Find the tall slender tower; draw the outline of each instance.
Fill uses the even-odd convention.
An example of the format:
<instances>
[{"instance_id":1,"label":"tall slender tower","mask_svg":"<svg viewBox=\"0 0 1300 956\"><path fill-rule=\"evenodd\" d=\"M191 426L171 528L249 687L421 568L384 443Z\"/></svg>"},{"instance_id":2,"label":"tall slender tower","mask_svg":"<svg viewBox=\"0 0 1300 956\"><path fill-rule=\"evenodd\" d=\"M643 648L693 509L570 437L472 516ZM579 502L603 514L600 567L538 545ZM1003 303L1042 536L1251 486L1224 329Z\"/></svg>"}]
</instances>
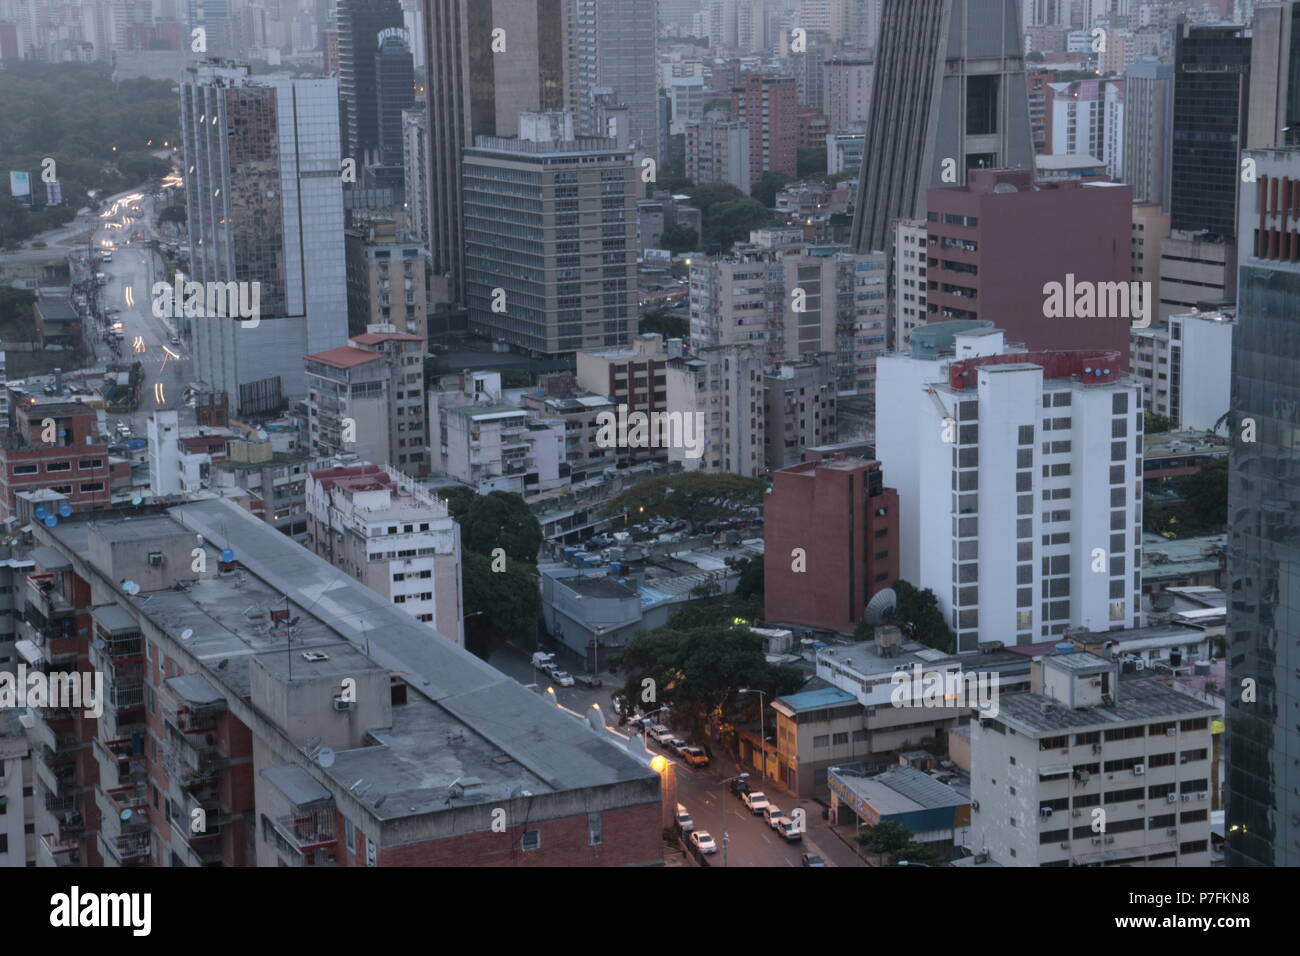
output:
<instances>
[{"instance_id":1,"label":"tall slender tower","mask_svg":"<svg viewBox=\"0 0 1300 956\"><path fill-rule=\"evenodd\" d=\"M360 164L366 160L366 153L375 151L379 146L377 107L378 91L376 75L381 33L403 26L403 14L399 0L339 0L338 15L340 73L340 93L346 112L347 140L344 151Z\"/></svg>"},{"instance_id":2,"label":"tall slender tower","mask_svg":"<svg viewBox=\"0 0 1300 956\"><path fill-rule=\"evenodd\" d=\"M1297 703L1300 698L1300 651L1296 640L1300 603L1300 537L1297 533L1300 498L1295 446L1300 429L1300 393L1296 372L1300 362L1300 226L1296 214L1296 184L1300 179L1300 148L1248 150L1242 155L1255 166L1255 179L1241 185L1237 329L1233 335L1231 443L1229 489L1228 610L1226 862L1230 866L1300 866L1300 797L1296 783L1300 749Z\"/></svg>"},{"instance_id":3,"label":"tall slender tower","mask_svg":"<svg viewBox=\"0 0 1300 956\"><path fill-rule=\"evenodd\" d=\"M577 133L582 136L618 136L618 131L598 127L600 115L595 98L604 90L609 90L616 101L627 107L628 138L643 156L658 157L658 84L656 60L656 0L572 0L574 5L569 34L571 54L570 75L570 95Z\"/></svg>"},{"instance_id":4,"label":"tall slender tower","mask_svg":"<svg viewBox=\"0 0 1300 956\"><path fill-rule=\"evenodd\" d=\"M450 277L453 300L465 302L464 217L462 191L462 153L478 135L507 136L516 135L521 111L556 110L565 108L569 5L568 0L428 0L424 24L424 36L429 147L429 237L434 273Z\"/></svg>"},{"instance_id":5,"label":"tall slender tower","mask_svg":"<svg viewBox=\"0 0 1300 956\"><path fill-rule=\"evenodd\" d=\"M1028 101L1024 72L1020 0L884 0L871 110L851 242L857 252L887 249L896 220L925 217L926 191L932 187L965 183L968 168L1034 168Z\"/></svg>"}]
</instances>

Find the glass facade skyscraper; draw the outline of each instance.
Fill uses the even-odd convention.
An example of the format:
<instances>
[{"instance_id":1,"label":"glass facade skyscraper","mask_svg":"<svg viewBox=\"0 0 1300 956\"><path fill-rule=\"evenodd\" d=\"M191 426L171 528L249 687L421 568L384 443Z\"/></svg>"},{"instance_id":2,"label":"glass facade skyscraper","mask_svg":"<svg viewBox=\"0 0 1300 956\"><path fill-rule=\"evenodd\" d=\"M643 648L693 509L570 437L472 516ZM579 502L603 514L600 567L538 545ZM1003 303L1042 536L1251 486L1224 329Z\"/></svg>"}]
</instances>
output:
<instances>
[{"instance_id":1,"label":"glass facade skyscraper","mask_svg":"<svg viewBox=\"0 0 1300 956\"><path fill-rule=\"evenodd\" d=\"M1243 184L1241 196L1237 328L1233 339L1232 442L1229 497L1229 613L1228 617L1226 861L1229 865L1300 866L1300 373L1300 224L1300 149L1269 149L1245 153L1257 166L1257 181Z\"/></svg>"},{"instance_id":2,"label":"glass facade skyscraper","mask_svg":"<svg viewBox=\"0 0 1300 956\"><path fill-rule=\"evenodd\" d=\"M1245 26L1189 26L1181 23L1175 37L1174 112L1172 142L1171 228L1231 240L1235 234L1239 152L1244 143L1250 73L1251 39Z\"/></svg>"}]
</instances>

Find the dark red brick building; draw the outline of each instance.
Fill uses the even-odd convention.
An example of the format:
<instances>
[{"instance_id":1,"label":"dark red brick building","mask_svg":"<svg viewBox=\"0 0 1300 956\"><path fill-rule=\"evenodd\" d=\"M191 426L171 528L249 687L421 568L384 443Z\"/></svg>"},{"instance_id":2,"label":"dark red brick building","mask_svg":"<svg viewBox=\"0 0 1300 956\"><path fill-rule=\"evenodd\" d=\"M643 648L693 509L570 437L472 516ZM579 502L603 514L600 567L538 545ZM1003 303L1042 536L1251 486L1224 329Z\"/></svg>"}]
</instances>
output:
<instances>
[{"instance_id":1,"label":"dark red brick building","mask_svg":"<svg viewBox=\"0 0 1300 956\"><path fill-rule=\"evenodd\" d=\"M898 579L899 559L898 492L885 486L880 462L856 458L835 457L801 463L775 472L765 505L765 618L770 621L818 627L851 634L863 616L868 599Z\"/></svg>"},{"instance_id":2,"label":"dark red brick building","mask_svg":"<svg viewBox=\"0 0 1300 956\"><path fill-rule=\"evenodd\" d=\"M1065 282L1072 274L1074 283L1128 283L1132 280L1131 187L1119 184L1066 182L1036 183L1029 170L976 170L969 173L967 185L932 189L928 192L927 322L987 318L1006 331L1007 341L1024 343L1030 350L1097 349L1118 351L1126 370L1131 318L1046 318L1044 285Z\"/></svg>"},{"instance_id":3,"label":"dark red brick building","mask_svg":"<svg viewBox=\"0 0 1300 956\"><path fill-rule=\"evenodd\" d=\"M14 426L0 445L0 518L13 514L17 492L49 488L66 495L74 509L107 504L111 498L108 447L99 436L96 410L88 405L69 401L28 403L15 401L13 412Z\"/></svg>"}]
</instances>

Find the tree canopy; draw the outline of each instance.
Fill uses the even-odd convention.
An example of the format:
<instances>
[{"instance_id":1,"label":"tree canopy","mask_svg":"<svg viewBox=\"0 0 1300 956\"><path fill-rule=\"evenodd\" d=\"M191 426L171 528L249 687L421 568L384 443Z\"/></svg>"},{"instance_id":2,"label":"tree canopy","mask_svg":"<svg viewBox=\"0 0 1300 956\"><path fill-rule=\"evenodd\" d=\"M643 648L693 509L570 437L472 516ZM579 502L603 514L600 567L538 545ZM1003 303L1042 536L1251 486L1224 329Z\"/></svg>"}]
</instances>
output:
<instances>
[{"instance_id":1,"label":"tree canopy","mask_svg":"<svg viewBox=\"0 0 1300 956\"><path fill-rule=\"evenodd\" d=\"M901 862L919 863L928 864L936 858L936 851L932 845L913 842L913 833L897 822L886 820L878 824L864 827L856 835L857 842L870 852L885 860L884 866L897 866Z\"/></svg>"},{"instance_id":2,"label":"tree canopy","mask_svg":"<svg viewBox=\"0 0 1300 956\"><path fill-rule=\"evenodd\" d=\"M638 327L640 333L657 333L662 334L665 340L673 338L686 339L689 335L690 327L688 318L679 314L675 314L664 308L655 308L648 311L641 316Z\"/></svg>"},{"instance_id":3,"label":"tree canopy","mask_svg":"<svg viewBox=\"0 0 1300 956\"><path fill-rule=\"evenodd\" d=\"M641 632L610 662L615 671L625 677L621 696L644 711L667 705L673 726L695 740L704 740L709 717L752 706L736 691L747 687L764 691L766 701L798 690L805 680L799 670L767 664L763 639L744 626L714 626L678 630L671 627L649 632Z\"/></svg>"},{"instance_id":4,"label":"tree canopy","mask_svg":"<svg viewBox=\"0 0 1300 956\"><path fill-rule=\"evenodd\" d=\"M0 189L0 242L11 244L73 220L77 209L87 204L89 189L109 195L135 187L169 171L170 163L151 154L178 137L179 114L173 82L134 78L113 84L108 65L10 60L0 76L0 169L31 172L33 208L28 209L10 196L7 188ZM64 205L46 208L42 170L49 168L60 184Z\"/></svg>"},{"instance_id":5,"label":"tree canopy","mask_svg":"<svg viewBox=\"0 0 1300 956\"><path fill-rule=\"evenodd\" d=\"M897 580L892 586L897 598L896 609L887 618L900 626L911 639L946 653L953 653L956 646L955 637L938 605L938 598L930 588L920 589L903 580Z\"/></svg>"},{"instance_id":6,"label":"tree canopy","mask_svg":"<svg viewBox=\"0 0 1300 956\"><path fill-rule=\"evenodd\" d=\"M672 519L683 518L698 522L706 522L732 516L743 508L761 506L768 482L761 478L749 478L732 474L706 474L699 471L647 478L622 493L605 506L605 515L628 513L640 518L661 517Z\"/></svg>"}]
</instances>

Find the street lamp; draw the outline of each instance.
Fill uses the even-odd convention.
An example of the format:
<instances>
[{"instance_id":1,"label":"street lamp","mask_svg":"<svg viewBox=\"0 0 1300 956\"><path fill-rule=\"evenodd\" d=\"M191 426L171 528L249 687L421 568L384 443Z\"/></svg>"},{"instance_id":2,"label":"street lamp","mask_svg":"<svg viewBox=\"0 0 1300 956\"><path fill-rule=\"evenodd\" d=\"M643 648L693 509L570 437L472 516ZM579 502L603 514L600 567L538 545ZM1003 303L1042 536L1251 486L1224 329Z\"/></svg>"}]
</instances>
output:
<instances>
[{"instance_id":1,"label":"street lamp","mask_svg":"<svg viewBox=\"0 0 1300 956\"><path fill-rule=\"evenodd\" d=\"M761 754L760 777L765 784L766 776L766 750L765 727L765 692L756 689L744 688L737 692L742 694L757 693L760 697L760 748Z\"/></svg>"},{"instance_id":2,"label":"street lamp","mask_svg":"<svg viewBox=\"0 0 1300 956\"><path fill-rule=\"evenodd\" d=\"M723 779L720 783L720 812L721 834L723 846L724 867L728 865L727 858L729 842L729 837L725 829L725 809L726 805L725 798L725 785L735 780L742 779L747 779L750 775L746 772L742 772L735 776Z\"/></svg>"}]
</instances>

